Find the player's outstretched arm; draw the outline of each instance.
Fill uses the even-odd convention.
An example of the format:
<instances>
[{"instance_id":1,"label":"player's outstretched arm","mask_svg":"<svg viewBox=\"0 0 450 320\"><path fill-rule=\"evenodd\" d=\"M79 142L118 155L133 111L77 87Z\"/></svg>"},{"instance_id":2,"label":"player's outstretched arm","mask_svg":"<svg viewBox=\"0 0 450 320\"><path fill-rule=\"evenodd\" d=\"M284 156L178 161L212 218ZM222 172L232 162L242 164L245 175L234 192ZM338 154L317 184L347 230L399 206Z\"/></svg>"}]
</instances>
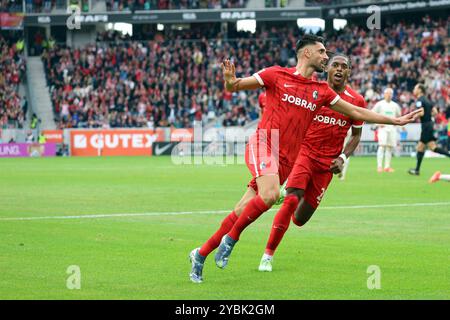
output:
<instances>
[{"instance_id":1,"label":"player's outstretched arm","mask_svg":"<svg viewBox=\"0 0 450 320\"><path fill-rule=\"evenodd\" d=\"M410 123L415 122L420 115L421 111L420 110L416 110L400 117L390 117L382 115L367 109L358 107L343 100L344 99L339 99L334 105L329 106L334 110L344 114L350 117L355 120L362 120L367 122L380 124L399 125L401 126Z\"/></svg>"},{"instance_id":2,"label":"player's outstretched arm","mask_svg":"<svg viewBox=\"0 0 450 320\"><path fill-rule=\"evenodd\" d=\"M222 64L222 69L224 78L224 82L226 90L232 92L243 90L254 90L262 87L256 78L252 76L244 78L236 78L235 71L235 67L233 63L227 58Z\"/></svg>"}]
</instances>

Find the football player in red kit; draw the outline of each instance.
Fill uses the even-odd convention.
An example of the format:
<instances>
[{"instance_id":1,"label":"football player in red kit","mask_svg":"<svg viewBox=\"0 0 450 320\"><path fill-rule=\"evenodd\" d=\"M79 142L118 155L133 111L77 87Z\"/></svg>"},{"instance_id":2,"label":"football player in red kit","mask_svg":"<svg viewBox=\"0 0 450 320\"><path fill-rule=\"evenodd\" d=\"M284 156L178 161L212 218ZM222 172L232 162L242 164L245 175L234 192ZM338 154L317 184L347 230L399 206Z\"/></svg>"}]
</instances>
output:
<instances>
[{"instance_id":1,"label":"football player in red kit","mask_svg":"<svg viewBox=\"0 0 450 320\"><path fill-rule=\"evenodd\" d=\"M260 110L260 118L261 118L264 111L264 109L266 105L266 93L267 92L263 91L259 94L258 98L258 102Z\"/></svg>"},{"instance_id":2,"label":"football player in red kit","mask_svg":"<svg viewBox=\"0 0 450 320\"><path fill-rule=\"evenodd\" d=\"M226 59L222 66L224 77L225 89L229 91L254 90L262 87L266 88L266 106L255 134L251 136L246 147L245 158L247 166L253 177L246 192L235 208L223 221L220 227L207 242L198 248L191 251L190 258L192 266L190 276L192 281L198 283L203 282L202 271L206 256L219 245L215 258L216 265L222 269L226 266L234 244L238 241L240 233L279 199L279 186L284 183L291 171L307 129L319 110L326 105L355 119L379 123L402 125L415 121L418 111L396 118L387 117L353 105L340 98L326 83L310 80L314 72L323 72L328 60L323 38L306 34L296 45L296 50L298 62L296 68L270 67L262 70L252 76L238 79L235 74L235 65Z\"/></svg>"},{"instance_id":3,"label":"football player in red kit","mask_svg":"<svg viewBox=\"0 0 450 320\"><path fill-rule=\"evenodd\" d=\"M260 271L272 271L272 261L274 253L288 227L292 216L292 221L299 226L304 225L311 217L319 205L334 174L340 173L345 162L356 148L360 141L363 122L354 120L329 108L322 108L313 120L304 139L293 169L288 178L286 188L298 190L297 194L287 193L284 204L275 216L266 248L259 267ZM328 84L342 99L362 108L367 107L364 98L359 94L350 88L347 84L351 68L350 60L346 55L336 54L331 59L328 66ZM351 126L353 134L342 152L345 137ZM295 216L292 211L296 211Z\"/></svg>"}]
</instances>

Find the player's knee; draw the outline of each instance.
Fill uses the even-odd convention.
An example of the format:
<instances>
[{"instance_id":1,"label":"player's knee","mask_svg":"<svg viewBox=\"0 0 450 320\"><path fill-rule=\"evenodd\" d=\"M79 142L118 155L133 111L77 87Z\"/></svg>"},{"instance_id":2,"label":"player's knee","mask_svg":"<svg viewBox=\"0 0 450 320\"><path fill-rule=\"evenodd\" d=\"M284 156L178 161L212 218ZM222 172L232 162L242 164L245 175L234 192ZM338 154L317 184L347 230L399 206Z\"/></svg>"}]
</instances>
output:
<instances>
[{"instance_id":1,"label":"player's knee","mask_svg":"<svg viewBox=\"0 0 450 320\"><path fill-rule=\"evenodd\" d=\"M247 204L249 203L247 202L242 202L242 201L237 204L236 205L234 209L235 214L239 217Z\"/></svg>"},{"instance_id":2,"label":"player's knee","mask_svg":"<svg viewBox=\"0 0 450 320\"><path fill-rule=\"evenodd\" d=\"M287 188L286 193L286 197L290 195L294 195L298 200L299 202L303 196L304 192L302 189L292 188Z\"/></svg>"},{"instance_id":3,"label":"player's knee","mask_svg":"<svg viewBox=\"0 0 450 320\"><path fill-rule=\"evenodd\" d=\"M284 200L284 204L289 206L293 209L291 210L296 210L300 201L301 196L300 198L297 194L293 193L288 193L290 194L287 194Z\"/></svg>"},{"instance_id":4,"label":"player's knee","mask_svg":"<svg viewBox=\"0 0 450 320\"><path fill-rule=\"evenodd\" d=\"M237 216L239 217L242 212L244 207L243 206L242 207L239 203L235 206L234 211L236 215Z\"/></svg>"},{"instance_id":5,"label":"player's knee","mask_svg":"<svg viewBox=\"0 0 450 320\"><path fill-rule=\"evenodd\" d=\"M271 206L277 201L280 195L280 192L278 188L273 188L269 189L260 194L260 196L266 205Z\"/></svg>"}]
</instances>

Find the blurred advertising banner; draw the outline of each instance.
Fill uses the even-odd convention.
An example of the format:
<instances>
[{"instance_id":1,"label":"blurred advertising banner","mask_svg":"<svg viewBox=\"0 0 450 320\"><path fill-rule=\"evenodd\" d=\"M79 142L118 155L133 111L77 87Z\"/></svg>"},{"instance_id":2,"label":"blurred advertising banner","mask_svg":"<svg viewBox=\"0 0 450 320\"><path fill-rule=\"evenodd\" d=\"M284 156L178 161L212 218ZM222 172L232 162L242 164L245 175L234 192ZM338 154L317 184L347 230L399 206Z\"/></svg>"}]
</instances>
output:
<instances>
[{"instance_id":1,"label":"blurred advertising banner","mask_svg":"<svg viewBox=\"0 0 450 320\"><path fill-rule=\"evenodd\" d=\"M56 156L56 143L47 143L43 144L35 143L9 143L7 144L0 144L0 158L5 157L51 157Z\"/></svg>"},{"instance_id":2,"label":"blurred advertising banner","mask_svg":"<svg viewBox=\"0 0 450 320\"><path fill-rule=\"evenodd\" d=\"M155 142L152 147L153 147L153 156L183 156L187 157L192 156L207 156L211 157L218 156L222 157L233 156L245 156L246 141L229 141L203 141L201 142ZM410 140L408 141L399 141L394 151L395 156L415 156L417 141L415 140ZM361 141L357 147L354 153L355 156L377 156L378 143L374 141Z\"/></svg>"},{"instance_id":3,"label":"blurred advertising banner","mask_svg":"<svg viewBox=\"0 0 450 320\"><path fill-rule=\"evenodd\" d=\"M0 29L7 29L5 30L12 29L23 29L23 25L24 17L23 13L6 13L2 12L1 14L0 12Z\"/></svg>"},{"instance_id":4,"label":"blurred advertising banner","mask_svg":"<svg viewBox=\"0 0 450 320\"><path fill-rule=\"evenodd\" d=\"M115 130L72 130L70 134L71 156L152 156L152 143L159 141L164 141L164 130L156 129L157 130L141 129L119 129Z\"/></svg>"},{"instance_id":5,"label":"blurred advertising banner","mask_svg":"<svg viewBox=\"0 0 450 320\"><path fill-rule=\"evenodd\" d=\"M177 129L172 129L171 132L170 141L172 142L189 141L193 141L194 129L192 128L179 128Z\"/></svg>"},{"instance_id":6,"label":"blurred advertising banner","mask_svg":"<svg viewBox=\"0 0 450 320\"><path fill-rule=\"evenodd\" d=\"M409 141L399 141L394 149L394 156L411 156L416 153L417 140L411 140ZM359 156L376 156L378 148L378 143L374 141L361 141L355 150L354 155Z\"/></svg>"},{"instance_id":7,"label":"blurred advertising banner","mask_svg":"<svg viewBox=\"0 0 450 320\"><path fill-rule=\"evenodd\" d=\"M63 143L63 130L43 130L42 133L45 137L47 142L58 143Z\"/></svg>"}]
</instances>

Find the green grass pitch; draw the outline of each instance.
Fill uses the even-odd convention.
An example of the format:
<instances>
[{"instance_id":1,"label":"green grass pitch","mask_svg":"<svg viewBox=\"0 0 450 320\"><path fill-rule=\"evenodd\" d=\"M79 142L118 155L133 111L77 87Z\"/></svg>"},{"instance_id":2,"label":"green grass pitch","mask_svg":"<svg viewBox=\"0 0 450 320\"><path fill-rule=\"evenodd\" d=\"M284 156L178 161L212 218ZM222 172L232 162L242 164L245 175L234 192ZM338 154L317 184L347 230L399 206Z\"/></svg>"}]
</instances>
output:
<instances>
[{"instance_id":1,"label":"green grass pitch","mask_svg":"<svg viewBox=\"0 0 450 320\"><path fill-rule=\"evenodd\" d=\"M275 211L268 212L246 229L235 249L225 270L216 268L212 254L207 260L204 271L205 283L191 284L188 275L190 268L188 257L190 250L202 244L217 228L227 213L218 211L230 211L245 190L250 176L245 165L211 166L173 165L169 157L111 157L107 158L54 158L0 159L0 299L275 299L450 299L450 183L442 182L430 185L427 180L435 170L450 172L449 159L424 159L421 177L412 177L405 172L416 163L414 158L393 158L394 173L376 174L376 160L372 158L352 158L346 181L334 180L326 193L321 206L309 223L302 228L291 225L275 257L273 273L259 273L257 268L267 240ZM81 274L81 289L67 289L68 266L79 266ZM379 266L381 289L367 289L368 269L372 265ZM109 216L82 218L82 216L102 214ZM132 213L150 213L146 215L125 215Z\"/></svg>"}]
</instances>

